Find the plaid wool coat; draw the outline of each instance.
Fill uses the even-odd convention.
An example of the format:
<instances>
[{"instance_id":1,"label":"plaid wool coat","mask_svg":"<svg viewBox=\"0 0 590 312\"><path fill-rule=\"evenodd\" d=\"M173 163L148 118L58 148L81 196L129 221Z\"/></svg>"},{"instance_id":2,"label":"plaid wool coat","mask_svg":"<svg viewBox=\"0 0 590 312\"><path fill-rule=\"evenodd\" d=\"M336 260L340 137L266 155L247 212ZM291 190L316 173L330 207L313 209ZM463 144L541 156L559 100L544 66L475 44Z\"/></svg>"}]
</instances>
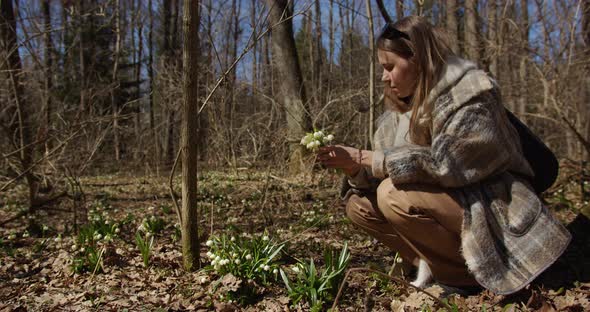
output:
<instances>
[{"instance_id":1,"label":"plaid wool coat","mask_svg":"<svg viewBox=\"0 0 590 312\"><path fill-rule=\"evenodd\" d=\"M520 290L552 264L563 252L571 239L570 234L542 203L528 181L533 175L533 171L522 153L519 136L509 121L504 109L498 88L490 77L472 63L458 58L449 58L441 79L431 91L427 105L433 105L430 135L432 139L429 146L408 145L400 146L395 145L397 112L386 112L379 120L378 128L375 134L375 147L372 168L367 168L368 176L379 178L390 178L394 184L415 183L437 184L449 188L450 192L454 192L465 210L461 237L462 252L470 271L481 285L499 294L508 294Z\"/></svg>"}]
</instances>

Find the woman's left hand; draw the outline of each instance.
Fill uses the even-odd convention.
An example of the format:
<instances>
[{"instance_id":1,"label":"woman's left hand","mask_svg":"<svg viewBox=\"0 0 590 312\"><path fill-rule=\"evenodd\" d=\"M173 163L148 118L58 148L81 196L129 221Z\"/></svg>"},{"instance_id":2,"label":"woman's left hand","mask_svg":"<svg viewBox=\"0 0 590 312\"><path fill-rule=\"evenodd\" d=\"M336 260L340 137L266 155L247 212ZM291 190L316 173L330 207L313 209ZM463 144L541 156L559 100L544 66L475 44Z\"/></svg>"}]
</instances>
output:
<instances>
[{"instance_id":1,"label":"woman's left hand","mask_svg":"<svg viewBox=\"0 0 590 312\"><path fill-rule=\"evenodd\" d=\"M361 159L360 150L356 148L339 145L334 145L330 146L324 146L319 149L317 155L317 160L325 166L331 168L341 169L349 176L354 176L362 168L360 161Z\"/></svg>"}]
</instances>

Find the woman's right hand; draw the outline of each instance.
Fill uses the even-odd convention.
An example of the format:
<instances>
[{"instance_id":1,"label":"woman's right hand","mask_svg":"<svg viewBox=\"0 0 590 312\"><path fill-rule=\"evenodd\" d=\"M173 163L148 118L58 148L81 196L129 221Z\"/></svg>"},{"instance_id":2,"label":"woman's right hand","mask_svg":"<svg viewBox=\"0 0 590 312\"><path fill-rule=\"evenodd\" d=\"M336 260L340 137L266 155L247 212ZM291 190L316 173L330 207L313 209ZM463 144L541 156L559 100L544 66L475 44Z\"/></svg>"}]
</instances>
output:
<instances>
[{"instance_id":1,"label":"woman's right hand","mask_svg":"<svg viewBox=\"0 0 590 312\"><path fill-rule=\"evenodd\" d=\"M329 168L341 169L349 176L353 176L357 174L362 167L361 162L362 159L361 150L356 148L340 145L329 146L321 147L318 151L317 156L317 160L325 166Z\"/></svg>"}]
</instances>

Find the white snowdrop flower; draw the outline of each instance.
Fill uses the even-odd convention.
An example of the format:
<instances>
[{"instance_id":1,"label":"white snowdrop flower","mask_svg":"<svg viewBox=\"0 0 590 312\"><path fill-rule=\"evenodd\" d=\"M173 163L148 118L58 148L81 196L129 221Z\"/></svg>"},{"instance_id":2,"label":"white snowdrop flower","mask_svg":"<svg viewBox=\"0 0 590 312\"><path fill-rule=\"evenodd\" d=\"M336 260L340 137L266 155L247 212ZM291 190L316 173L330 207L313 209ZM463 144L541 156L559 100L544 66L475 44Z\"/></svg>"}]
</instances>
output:
<instances>
[{"instance_id":1,"label":"white snowdrop flower","mask_svg":"<svg viewBox=\"0 0 590 312\"><path fill-rule=\"evenodd\" d=\"M104 241L107 242L113 241L112 240L112 236L111 235L107 235L104 237Z\"/></svg>"},{"instance_id":2,"label":"white snowdrop flower","mask_svg":"<svg viewBox=\"0 0 590 312\"><path fill-rule=\"evenodd\" d=\"M276 269L273 269L273 274L278 274L278 269L274 268Z\"/></svg>"},{"instance_id":3,"label":"white snowdrop flower","mask_svg":"<svg viewBox=\"0 0 590 312\"><path fill-rule=\"evenodd\" d=\"M306 137L303 137L300 142L301 145L307 145L307 142Z\"/></svg>"},{"instance_id":4,"label":"white snowdrop flower","mask_svg":"<svg viewBox=\"0 0 590 312\"><path fill-rule=\"evenodd\" d=\"M396 260L396 264L397 262L398 264L403 262L403 259L400 257L399 256Z\"/></svg>"},{"instance_id":5,"label":"white snowdrop flower","mask_svg":"<svg viewBox=\"0 0 590 312\"><path fill-rule=\"evenodd\" d=\"M16 238L16 234L12 233L8 236L8 240L12 240Z\"/></svg>"},{"instance_id":6,"label":"white snowdrop flower","mask_svg":"<svg viewBox=\"0 0 590 312\"><path fill-rule=\"evenodd\" d=\"M210 246L209 247L213 245L213 241L211 240L207 240L206 242L206 246Z\"/></svg>"},{"instance_id":7,"label":"white snowdrop flower","mask_svg":"<svg viewBox=\"0 0 590 312\"><path fill-rule=\"evenodd\" d=\"M262 237L263 242L264 241L268 241L269 239L269 237L265 235L265 236Z\"/></svg>"},{"instance_id":8,"label":"white snowdrop flower","mask_svg":"<svg viewBox=\"0 0 590 312\"><path fill-rule=\"evenodd\" d=\"M85 248L83 247L81 247L79 251L83 253L84 251L85 253Z\"/></svg>"},{"instance_id":9,"label":"white snowdrop flower","mask_svg":"<svg viewBox=\"0 0 590 312\"><path fill-rule=\"evenodd\" d=\"M211 265L214 266L216 266L218 263L218 261L214 259L211 261Z\"/></svg>"},{"instance_id":10,"label":"white snowdrop flower","mask_svg":"<svg viewBox=\"0 0 590 312\"><path fill-rule=\"evenodd\" d=\"M270 266L268 265L264 265L263 268L265 271L269 271L270 270Z\"/></svg>"},{"instance_id":11,"label":"white snowdrop flower","mask_svg":"<svg viewBox=\"0 0 590 312\"><path fill-rule=\"evenodd\" d=\"M318 131L314 133L313 136L315 138L319 138L323 137L323 133L322 131Z\"/></svg>"},{"instance_id":12,"label":"white snowdrop flower","mask_svg":"<svg viewBox=\"0 0 590 312\"><path fill-rule=\"evenodd\" d=\"M246 260L251 260L252 258L253 257L249 254L248 253L245 257Z\"/></svg>"},{"instance_id":13,"label":"white snowdrop flower","mask_svg":"<svg viewBox=\"0 0 590 312\"><path fill-rule=\"evenodd\" d=\"M206 256L210 258L211 256L212 254L213 256L213 253L209 251L207 251L206 255L208 255Z\"/></svg>"},{"instance_id":14,"label":"white snowdrop flower","mask_svg":"<svg viewBox=\"0 0 590 312\"><path fill-rule=\"evenodd\" d=\"M202 283L206 283L208 281L207 277L201 277L200 282Z\"/></svg>"},{"instance_id":15,"label":"white snowdrop flower","mask_svg":"<svg viewBox=\"0 0 590 312\"><path fill-rule=\"evenodd\" d=\"M235 259L234 262L237 266L238 265L241 263L240 259Z\"/></svg>"},{"instance_id":16,"label":"white snowdrop flower","mask_svg":"<svg viewBox=\"0 0 590 312\"><path fill-rule=\"evenodd\" d=\"M216 256L215 259L215 261L219 262L220 260L221 262L221 257L220 256Z\"/></svg>"},{"instance_id":17,"label":"white snowdrop flower","mask_svg":"<svg viewBox=\"0 0 590 312\"><path fill-rule=\"evenodd\" d=\"M331 134L330 134L324 139L329 142L333 140L334 138L335 137Z\"/></svg>"},{"instance_id":18,"label":"white snowdrop flower","mask_svg":"<svg viewBox=\"0 0 590 312\"><path fill-rule=\"evenodd\" d=\"M230 239L230 241L234 242L236 239L233 235Z\"/></svg>"},{"instance_id":19,"label":"white snowdrop flower","mask_svg":"<svg viewBox=\"0 0 590 312\"><path fill-rule=\"evenodd\" d=\"M78 248L79 247L75 244L73 245L72 245L71 249L72 251L76 251Z\"/></svg>"},{"instance_id":20,"label":"white snowdrop flower","mask_svg":"<svg viewBox=\"0 0 590 312\"><path fill-rule=\"evenodd\" d=\"M95 239L93 240L98 240L102 239L102 235L99 233L97 234L95 234L93 238Z\"/></svg>"},{"instance_id":21,"label":"white snowdrop flower","mask_svg":"<svg viewBox=\"0 0 590 312\"><path fill-rule=\"evenodd\" d=\"M319 140L315 140L317 141L314 141L314 146L317 147L321 146L321 142Z\"/></svg>"},{"instance_id":22,"label":"white snowdrop flower","mask_svg":"<svg viewBox=\"0 0 590 312\"><path fill-rule=\"evenodd\" d=\"M56 243L62 242L60 241L62 240L61 237L57 236L59 237L55 237L54 240Z\"/></svg>"},{"instance_id":23,"label":"white snowdrop flower","mask_svg":"<svg viewBox=\"0 0 590 312\"><path fill-rule=\"evenodd\" d=\"M234 258L238 256L239 255L235 252L234 251L231 255L233 258L234 256Z\"/></svg>"},{"instance_id":24,"label":"white snowdrop flower","mask_svg":"<svg viewBox=\"0 0 590 312\"><path fill-rule=\"evenodd\" d=\"M146 234L146 238L148 238L148 239L152 237L154 235L150 232L147 232Z\"/></svg>"},{"instance_id":25,"label":"white snowdrop flower","mask_svg":"<svg viewBox=\"0 0 590 312\"><path fill-rule=\"evenodd\" d=\"M313 149L315 147L315 143L313 142L311 142L307 144L306 147L308 149Z\"/></svg>"},{"instance_id":26,"label":"white snowdrop flower","mask_svg":"<svg viewBox=\"0 0 590 312\"><path fill-rule=\"evenodd\" d=\"M115 228L115 231L114 232L118 234L119 232L120 234L120 229L119 228Z\"/></svg>"},{"instance_id":27,"label":"white snowdrop flower","mask_svg":"<svg viewBox=\"0 0 590 312\"><path fill-rule=\"evenodd\" d=\"M47 225L43 225L42 229L43 231L47 231L49 229Z\"/></svg>"},{"instance_id":28,"label":"white snowdrop flower","mask_svg":"<svg viewBox=\"0 0 590 312\"><path fill-rule=\"evenodd\" d=\"M26 238L30 236L29 232L27 231L25 231L22 235L23 238Z\"/></svg>"},{"instance_id":29,"label":"white snowdrop flower","mask_svg":"<svg viewBox=\"0 0 590 312\"><path fill-rule=\"evenodd\" d=\"M145 231L145 227L143 223L138 227L138 231L143 232Z\"/></svg>"},{"instance_id":30,"label":"white snowdrop flower","mask_svg":"<svg viewBox=\"0 0 590 312\"><path fill-rule=\"evenodd\" d=\"M299 267L295 266L294 265L291 269L296 273L299 273L300 271Z\"/></svg>"}]
</instances>

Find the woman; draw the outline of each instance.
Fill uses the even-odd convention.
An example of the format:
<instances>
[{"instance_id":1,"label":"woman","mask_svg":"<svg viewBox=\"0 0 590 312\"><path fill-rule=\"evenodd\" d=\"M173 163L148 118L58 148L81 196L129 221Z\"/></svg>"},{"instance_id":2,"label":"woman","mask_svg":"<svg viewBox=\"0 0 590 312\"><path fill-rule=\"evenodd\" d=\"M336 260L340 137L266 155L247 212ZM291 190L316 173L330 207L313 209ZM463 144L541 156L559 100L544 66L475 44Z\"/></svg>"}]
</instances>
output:
<instances>
[{"instance_id":1,"label":"woman","mask_svg":"<svg viewBox=\"0 0 590 312\"><path fill-rule=\"evenodd\" d=\"M383 67L384 97L389 109L379 119L374 141L375 150L371 151L338 145L321 148L317 159L327 167L343 169L352 188L347 195L347 214L355 224L392 249L399 252L404 259L418 267L418 275L413 285L424 287L433 278L437 283L465 290L481 286L500 294L514 293L524 287L554 262L564 251L571 238L567 231L543 205L530 184L533 172L523 153L517 132L509 121L494 81L472 63L455 56L441 33L421 17L410 16L385 27L377 41L379 62Z\"/></svg>"}]
</instances>

